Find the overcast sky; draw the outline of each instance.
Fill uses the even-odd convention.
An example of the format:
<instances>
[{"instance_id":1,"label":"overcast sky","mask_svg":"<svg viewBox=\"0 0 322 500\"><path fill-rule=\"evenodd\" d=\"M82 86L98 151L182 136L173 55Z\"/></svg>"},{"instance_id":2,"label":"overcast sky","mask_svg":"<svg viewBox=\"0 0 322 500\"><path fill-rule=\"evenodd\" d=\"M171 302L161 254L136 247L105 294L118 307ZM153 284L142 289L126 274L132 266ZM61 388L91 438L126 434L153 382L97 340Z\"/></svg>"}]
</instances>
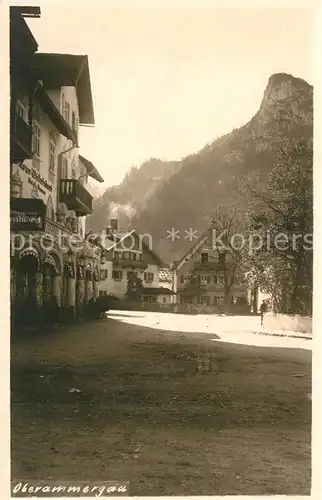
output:
<instances>
[{"instance_id":1,"label":"overcast sky","mask_svg":"<svg viewBox=\"0 0 322 500\"><path fill-rule=\"evenodd\" d=\"M42 17L28 22L39 44L39 51L88 54L89 58L96 124L94 129L82 128L80 136L80 152L95 164L105 179L105 187L119 183L128 169L134 165L138 166L146 159L153 157L169 160L177 160L200 149L207 143L247 122L259 107L269 75L278 72L290 73L313 83L312 52L312 15L309 10L275 9L268 10L242 9L179 9L91 9L85 8L69 9L42 7Z\"/></svg>"}]
</instances>

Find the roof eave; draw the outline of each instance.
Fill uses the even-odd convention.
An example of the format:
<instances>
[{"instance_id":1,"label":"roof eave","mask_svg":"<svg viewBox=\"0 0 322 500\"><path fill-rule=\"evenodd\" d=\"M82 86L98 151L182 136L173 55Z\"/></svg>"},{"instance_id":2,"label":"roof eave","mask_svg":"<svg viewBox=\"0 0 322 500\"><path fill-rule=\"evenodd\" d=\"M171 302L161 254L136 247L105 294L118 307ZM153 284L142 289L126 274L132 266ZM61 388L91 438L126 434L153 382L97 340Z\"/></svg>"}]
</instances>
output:
<instances>
[{"instance_id":1,"label":"roof eave","mask_svg":"<svg viewBox=\"0 0 322 500\"><path fill-rule=\"evenodd\" d=\"M41 107L43 110L51 120L61 134L72 141L75 146L79 145L78 144L77 134L73 131L61 114L42 86L38 86L35 94Z\"/></svg>"},{"instance_id":2,"label":"roof eave","mask_svg":"<svg viewBox=\"0 0 322 500\"><path fill-rule=\"evenodd\" d=\"M94 108L93 101L91 84L89 67L88 58L87 54L84 58L84 62L80 72L78 80L76 86L77 96L79 103L79 121L80 125L94 125L95 123ZM81 88L87 88L86 97L84 100L87 111L81 105L82 100L81 93Z\"/></svg>"}]
</instances>

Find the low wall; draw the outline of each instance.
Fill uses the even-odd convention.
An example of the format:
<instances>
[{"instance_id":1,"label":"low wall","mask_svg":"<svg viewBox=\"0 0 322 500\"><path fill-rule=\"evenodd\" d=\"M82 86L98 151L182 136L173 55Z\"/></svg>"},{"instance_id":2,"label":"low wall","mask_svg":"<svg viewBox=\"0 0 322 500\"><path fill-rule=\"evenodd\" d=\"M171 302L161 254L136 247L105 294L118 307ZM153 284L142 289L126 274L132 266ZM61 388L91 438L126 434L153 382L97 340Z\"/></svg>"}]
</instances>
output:
<instances>
[{"instance_id":1,"label":"low wall","mask_svg":"<svg viewBox=\"0 0 322 500\"><path fill-rule=\"evenodd\" d=\"M225 310L224 306L212 306L188 304L170 304L142 302L134 302L123 300L115 301L111 304L111 309L154 312L162 312L182 314L225 314ZM229 314L242 315L250 315L249 306L235 306Z\"/></svg>"},{"instance_id":2,"label":"low wall","mask_svg":"<svg viewBox=\"0 0 322 500\"><path fill-rule=\"evenodd\" d=\"M312 333L312 317L307 317L296 315L287 315L283 314L267 313L264 318L264 327L274 330L285 330L304 333Z\"/></svg>"}]
</instances>

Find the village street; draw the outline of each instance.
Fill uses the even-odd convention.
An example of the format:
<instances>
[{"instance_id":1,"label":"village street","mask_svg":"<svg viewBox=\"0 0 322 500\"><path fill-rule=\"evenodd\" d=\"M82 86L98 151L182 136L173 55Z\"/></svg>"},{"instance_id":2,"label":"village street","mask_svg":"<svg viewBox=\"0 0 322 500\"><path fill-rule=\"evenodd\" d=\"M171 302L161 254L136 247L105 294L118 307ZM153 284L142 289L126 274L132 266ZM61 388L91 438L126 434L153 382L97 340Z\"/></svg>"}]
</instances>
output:
<instances>
[{"instance_id":1,"label":"village street","mask_svg":"<svg viewBox=\"0 0 322 500\"><path fill-rule=\"evenodd\" d=\"M17 480L112 480L130 481L130 495L310 495L311 363L310 340L253 335L252 331L260 331L259 318L172 315L168 314L111 311L107 318L13 340L12 349L12 476ZM243 339L243 343L237 344L238 336Z\"/></svg>"}]
</instances>

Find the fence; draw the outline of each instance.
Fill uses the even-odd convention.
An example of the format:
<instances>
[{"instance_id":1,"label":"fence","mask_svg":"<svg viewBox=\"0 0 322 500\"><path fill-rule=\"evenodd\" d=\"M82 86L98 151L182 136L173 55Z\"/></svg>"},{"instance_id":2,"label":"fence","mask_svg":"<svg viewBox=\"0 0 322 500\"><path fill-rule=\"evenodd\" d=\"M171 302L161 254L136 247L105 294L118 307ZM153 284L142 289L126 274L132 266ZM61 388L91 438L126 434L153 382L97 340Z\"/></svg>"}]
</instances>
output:
<instances>
[{"instance_id":1,"label":"fence","mask_svg":"<svg viewBox=\"0 0 322 500\"><path fill-rule=\"evenodd\" d=\"M250 315L250 308L248 305L238 306L233 306L229 312L225 311L225 306L213 306L189 304L164 304L144 302L136 302L124 300L112 302L111 305L111 309L134 311L159 312L182 314L221 314L244 315Z\"/></svg>"}]
</instances>

